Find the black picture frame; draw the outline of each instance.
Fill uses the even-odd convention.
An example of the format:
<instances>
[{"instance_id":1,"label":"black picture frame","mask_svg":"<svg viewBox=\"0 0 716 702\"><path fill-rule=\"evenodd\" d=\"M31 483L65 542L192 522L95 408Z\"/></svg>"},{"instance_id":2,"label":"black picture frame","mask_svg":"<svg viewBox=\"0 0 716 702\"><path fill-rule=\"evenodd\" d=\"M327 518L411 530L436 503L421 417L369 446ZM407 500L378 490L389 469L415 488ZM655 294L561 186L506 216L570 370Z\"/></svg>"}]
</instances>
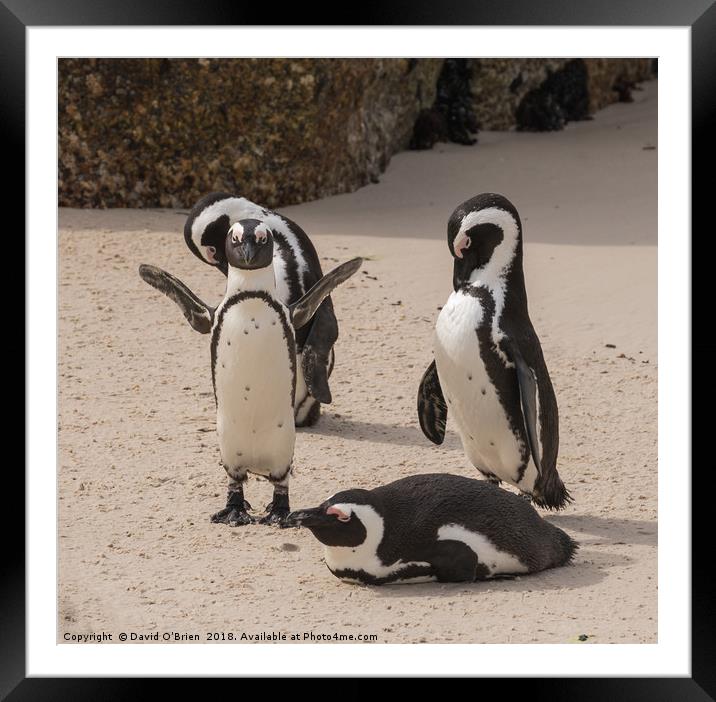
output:
<instances>
[{"instance_id":1,"label":"black picture frame","mask_svg":"<svg viewBox=\"0 0 716 702\"><path fill-rule=\"evenodd\" d=\"M716 5L713 0L631 0L606 0L599 3L569 0L493 0L473 2L466 0L414 0L410 2L390 0L368 6L308 7L301 3L281 8L280 25L445 25L690 26L692 41L692 219L706 221L706 199L698 197L698 172L711 173L716 113ZM136 3L107 0L0 0L0 97L5 125L5 171L14 175L6 184L6 203L25 202L25 29L30 26L177 25L275 25L277 10L271 5L217 0L158 0ZM694 478L692 496L692 678L565 678L557 680L545 678L476 681L476 690L485 691L484 685L509 685L508 694L526 694L532 699L568 700L716 700L716 612L713 586L708 576L713 556L698 558L699 554L713 554L713 530L705 526L705 516L712 491L699 487ZM37 678L25 678L25 542L17 523L25 514L2 511L5 530L0 608L0 698L15 702L26 700L109 700L134 698L161 685L165 694L168 680ZM20 472L5 470L5 496L11 496L18 507L26 486ZM205 681L180 680L184 694L206 694ZM358 680L342 696L361 697L370 681ZM697 353L711 353L713 344L694 348ZM706 432L705 422L694 413L694 423ZM315 683L305 679L292 693ZM687 475L692 466L671 466ZM24 209L17 203L16 213Z\"/></svg>"}]
</instances>

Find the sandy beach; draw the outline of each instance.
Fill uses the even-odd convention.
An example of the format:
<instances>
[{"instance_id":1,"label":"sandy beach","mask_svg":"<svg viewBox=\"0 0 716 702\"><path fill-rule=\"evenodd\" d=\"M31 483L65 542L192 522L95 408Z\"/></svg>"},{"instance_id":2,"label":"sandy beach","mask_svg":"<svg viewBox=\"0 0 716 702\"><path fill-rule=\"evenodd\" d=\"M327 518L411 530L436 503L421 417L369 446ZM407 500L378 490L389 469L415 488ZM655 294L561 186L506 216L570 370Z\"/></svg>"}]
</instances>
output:
<instances>
[{"instance_id":1,"label":"sandy beach","mask_svg":"<svg viewBox=\"0 0 716 702\"><path fill-rule=\"evenodd\" d=\"M581 543L574 565L512 580L469 584L426 584L377 588L346 585L332 576L322 561L322 547L308 531L254 526L234 528L209 523L209 516L224 505L226 478L219 462L207 337L192 331L175 306L139 279L138 264L151 263L176 274L209 304L222 298L225 277L194 259L181 236L186 213L173 210L61 210L59 238L59 584L58 642L65 632L174 632L198 634L203 642L208 632L303 632L375 635L378 643L656 643L657 635L657 83L634 93L635 103L611 105L590 120L553 133L482 132L475 147L439 143L432 151L396 154L380 182L351 193L280 210L309 232L326 270L355 255L367 257L362 271L332 295L340 327L332 385L334 400L315 427L298 431L291 507L312 507L343 488L376 486L414 473L443 472L480 477L466 460L450 421L445 444L436 448L421 434L414 405L418 383L431 358L431 337L438 310L451 292L452 261L446 245L446 221L456 205L482 191L500 192L512 200L522 216L530 315L541 340L560 408L560 472L575 501L561 513L541 512ZM245 494L256 509L271 501L271 485L250 477Z\"/></svg>"}]
</instances>

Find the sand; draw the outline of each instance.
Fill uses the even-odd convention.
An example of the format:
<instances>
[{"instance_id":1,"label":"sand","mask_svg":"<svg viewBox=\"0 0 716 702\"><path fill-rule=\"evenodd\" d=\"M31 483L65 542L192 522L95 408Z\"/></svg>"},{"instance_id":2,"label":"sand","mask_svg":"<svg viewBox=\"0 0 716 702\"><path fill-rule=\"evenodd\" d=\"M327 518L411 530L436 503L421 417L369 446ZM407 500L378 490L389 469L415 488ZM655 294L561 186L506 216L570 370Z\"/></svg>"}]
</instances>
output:
<instances>
[{"instance_id":1,"label":"sand","mask_svg":"<svg viewBox=\"0 0 716 702\"><path fill-rule=\"evenodd\" d=\"M198 262L184 246L181 232L186 213L154 210L61 211L59 241L59 633L136 632L218 633L302 632L375 635L378 642L549 642L643 643L657 641L657 151L657 97L656 83L649 84L628 104L617 104L556 134L482 133L478 146L439 145L431 152L405 152L394 157L381 181L353 193L282 210L309 231L326 269L356 254L369 257L360 274L333 295L340 326L332 388L334 399L315 428L298 431L291 499L293 508L313 506L340 489L375 486L415 473L439 471L479 477L465 459L451 424L443 447L434 447L420 432L414 407L418 382L431 357L431 335L439 308L451 292L451 260L445 244L445 222L456 205L483 190L504 193L518 206L524 225L526 279L532 319L539 334L558 399L561 423L560 472L576 501L562 513L542 513L579 541L581 548L573 565L514 580L473 584L428 584L374 588L342 584L322 564L322 548L308 531L251 526L234 529L209 523L209 515L224 505L226 479L218 457L207 338L192 331L173 304L138 279L137 265L150 262L177 274L205 299L216 303L223 295L223 276ZM270 502L269 484L251 478L246 495L256 508Z\"/></svg>"}]
</instances>

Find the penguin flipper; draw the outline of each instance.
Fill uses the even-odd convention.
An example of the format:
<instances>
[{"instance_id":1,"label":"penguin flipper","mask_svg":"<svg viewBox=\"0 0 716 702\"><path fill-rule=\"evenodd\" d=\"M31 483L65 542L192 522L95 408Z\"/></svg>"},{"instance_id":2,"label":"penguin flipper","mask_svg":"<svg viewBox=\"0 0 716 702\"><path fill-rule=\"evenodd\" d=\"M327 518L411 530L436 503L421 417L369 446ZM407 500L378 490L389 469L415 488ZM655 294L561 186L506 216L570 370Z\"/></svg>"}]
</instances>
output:
<instances>
[{"instance_id":1,"label":"penguin flipper","mask_svg":"<svg viewBox=\"0 0 716 702\"><path fill-rule=\"evenodd\" d=\"M484 564L480 563L477 556L473 550L463 542L455 540L440 540L435 545L427 559L431 566L438 582L473 582L489 578L489 570Z\"/></svg>"},{"instance_id":2,"label":"penguin flipper","mask_svg":"<svg viewBox=\"0 0 716 702\"><path fill-rule=\"evenodd\" d=\"M289 307L294 328L299 329L310 321L321 304L339 284L343 283L359 269L363 261L359 256L336 267L324 276L302 297Z\"/></svg>"},{"instance_id":3,"label":"penguin flipper","mask_svg":"<svg viewBox=\"0 0 716 702\"><path fill-rule=\"evenodd\" d=\"M434 359L424 374L419 387L417 402L418 415L421 428L426 437L435 444L442 444L444 440L446 427L448 409L444 398Z\"/></svg>"},{"instance_id":4,"label":"penguin flipper","mask_svg":"<svg viewBox=\"0 0 716 702\"><path fill-rule=\"evenodd\" d=\"M181 281L165 271L154 266L143 264L139 266L139 275L147 283L164 294L176 303L193 329L203 334L209 333L212 328L215 310L207 305L201 300Z\"/></svg>"},{"instance_id":5,"label":"penguin flipper","mask_svg":"<svg viewBox=\"0 0 716 702\"><path fill-rule=\"evenodd\" d=\"M516 342L512 338L505 339L509 355L514 363L516 368L520 393L521 404L530 451L534 462L539 474L542 475L542 467L540 446L538 438L537 421L537 384L534 372L526 362Z\"/></svg>"}]
</instances>

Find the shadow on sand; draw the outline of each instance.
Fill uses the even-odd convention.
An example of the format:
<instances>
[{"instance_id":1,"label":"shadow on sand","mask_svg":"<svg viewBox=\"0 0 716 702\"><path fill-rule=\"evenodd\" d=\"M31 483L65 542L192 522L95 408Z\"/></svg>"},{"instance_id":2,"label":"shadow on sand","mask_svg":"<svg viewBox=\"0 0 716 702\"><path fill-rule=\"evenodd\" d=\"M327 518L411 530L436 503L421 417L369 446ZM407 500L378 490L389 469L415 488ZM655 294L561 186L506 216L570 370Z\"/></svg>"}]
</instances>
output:
<instances>
[{"instance_id":1,"label":"shadow on sand","mask_svg":"<svg viewBox=\"0 0 716 702\"><path fill-rule=\"evenodd\" d=\"M406 598L430 596L449 597L472 596L489 591L497 590L507 593L512 592L519 593L570 589L577 589L594 585L608 577L610 568L627 565L634 560L626 555L581 549L577 553L573 564L540 572L536 574L521 576L517 579L499 579L470 583L432 583L400 585L368 586L379 596L390 598Z\"/></svg>"},{"instance_id":2,"label":"shadow on sand","mask_svg":"<svg viewBox=\"0 0 716 702\"><path fill-rule=\"evenodd\" d=\"M417 424L408 426L397 426L376 422L365 422L347 417L324 414L315 426L297 430L320 436L335 436L355 440L429 448L434 446L424 435ZM447 432L444 443L439 447L442 449L455 450L461 450L461 444L458 436L451 432Z\"/></svg>"},{"instance_id":3,"label":"shadow on sand","mask_svg":"<svg viewBox=\"0 0 716 702\"><path fill-rule=\"evenodd\" d=\"M576 533L575 538L584 545L610 545L631 544L651 546L657 546L657 521L634 520L604 517L587 514L582 515L572 514L545 514L545 518L556 526ZM593 535L594 539L584 539L584 534Z\"/></svg>"}]
</instances>

